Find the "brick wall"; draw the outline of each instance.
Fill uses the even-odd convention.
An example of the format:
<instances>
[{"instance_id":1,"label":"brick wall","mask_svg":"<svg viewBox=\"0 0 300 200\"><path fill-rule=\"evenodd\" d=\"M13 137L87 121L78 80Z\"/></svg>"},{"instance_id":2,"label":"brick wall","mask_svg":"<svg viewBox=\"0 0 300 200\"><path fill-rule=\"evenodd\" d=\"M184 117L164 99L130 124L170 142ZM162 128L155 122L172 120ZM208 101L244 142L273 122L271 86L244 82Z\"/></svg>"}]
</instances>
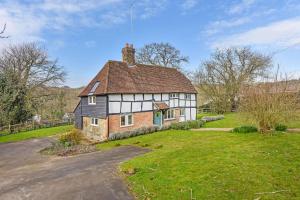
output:
<instances>
[{"instance_id":1,"label":"brick wall","mask_svg":"<svg viewBox=\"0 0 300 200\"><path fill-rule=\"evenodd\" d=\"M108 122L107 118L105 119L98 119L98 126L95 126L91 125L91 118L89 117L83 117L83 127L82 131L88 138L100 141L106 140L108 136L107 126L107 122Z\"/></svg>"},{"instance_id":2,"label":"brick wall","mask_svg":"<svg viewBox=\"0 0 300 200\"><path fill-rule=\"evenodd\" d=\"M180 110L181 109L175 109L175 119L165 120L164 121L163 125L169 125L173 123L179 122Z\"/></svg>"},{"instance_id":3,"label":"brick wall","mask_svg":"<svg viewBox=\"0 0 300 200\"><path fill-rule=\"evenodd\" d=\"M133 113L133 124L132 126L120 127L120 115L110 115L109 118L109 132L110 134L119 132L123 132L136 129L138 128L145 127L153 126L153 113L152 111L150 112L145 112Z\"/></svg>"}]
</instances>

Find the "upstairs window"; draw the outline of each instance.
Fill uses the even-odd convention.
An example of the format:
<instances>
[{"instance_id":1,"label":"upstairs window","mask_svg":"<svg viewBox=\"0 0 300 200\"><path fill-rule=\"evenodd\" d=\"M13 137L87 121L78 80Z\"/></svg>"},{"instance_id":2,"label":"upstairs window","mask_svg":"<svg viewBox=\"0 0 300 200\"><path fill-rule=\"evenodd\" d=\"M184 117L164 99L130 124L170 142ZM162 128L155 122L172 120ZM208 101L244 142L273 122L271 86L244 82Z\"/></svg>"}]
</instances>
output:
<instances>
[{"instance_id":1,"label":"upstairs window","mask_svg":"<svg viewBox=\"0 0 300 200\"><path fill-rule=\"evenodd\" d=\"M187 100L191 100L191 94L185 94L185 99Z\"/></svg>"},{"instance_id":2,"label":"upstairs window","mask_svg":"<svg viewBox=\"0 0 300 200\"><path fill-rule=\"evenodd\" d=\"M122 127L129 126L133 125L133 115L131 114L124 114L126 115L121 115L121 119L120 126Z\"/></svg>"},{"instance_id":3,"label":"upstairs window","mask_svg":"<svg viewBox=\"0 0 300 200\"><path fill-rule=\"evenodd\" d=\"M96 96L88 96L88 104L91 105L95 105L96 103Z\"/></svg>"},{"instance_id":4,"label":"upstairs window","mask_svg":"<svg viewBox=\"0 0 300 200\"><path fill-rule=\"evenodd\" d=\"M98 126L98 118L91 118L91 125L94 126Z\"/></svg>"},{"instance_id":5,"label":"upstairs window","mask_svg":"<svg viewBox=\"0 0 300 200\"><path fill-rule=\"evenodd\" d=\"M171 93L170 95L170 99L178 98L179 96L179 94L177 93Z\"/></svg>"},{"instance_id":6,"label":"upstairs window","mask_svg":"<svg viewBox=\"0 0 300 200\"><path fill-rule=\"evenodd\" d=\"M170 119L175 119L175 110L174 109L171 109L167 110L167 111L164 115L164 119L167 119L165 120Z\"/></svg>"}]
</instances>

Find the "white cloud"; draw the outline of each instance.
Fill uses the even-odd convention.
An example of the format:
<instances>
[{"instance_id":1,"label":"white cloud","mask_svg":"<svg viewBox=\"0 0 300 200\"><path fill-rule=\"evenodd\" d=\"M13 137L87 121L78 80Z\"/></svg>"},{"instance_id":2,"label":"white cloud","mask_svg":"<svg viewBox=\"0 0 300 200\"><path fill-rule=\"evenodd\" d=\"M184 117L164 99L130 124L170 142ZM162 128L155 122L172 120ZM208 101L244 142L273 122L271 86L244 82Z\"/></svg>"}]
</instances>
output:
<instances>
[{"instance_id":1,"label":"white cloud","mask_svg":"<svg viewBox=\"0 0 300 200\"><path fill-rule=\"evenodd\" d=\"M244 18L240 18L229 20L222 20L216 21L210 24L207 28L203 33L208 36L215 34L222 31L222 30L227 28L231 28L243 25L252 21L253 20L249 17L242 17Z\"/></svg>"},{"instance_id":2,"label":"white cloud","mask_svg":"<svg viewBox=\"0 0 300 200\"><path fill-rule=\"evenodd\" d=\"M198 4L198 0L183 0L183 4L182 2L181 6L183 10L184 11L185 11L189 10L193 8Z\"/></svg>"},{"instance_id":3,"label":"white cloud","mask_svg":"<svg viewBox=\"0 0 300 200\"><path fill-rule=\"evenodd\" d=\"M92 40L88 41L87 41L84 43L86 47L91 48L95 46L96 46L96 42Z\"/></svg>"},{"instance_id":4,"label":"white cloud","mask_svg":"<svg viewBox=\"0 0 300 200\"><path fill-rule=\"evenodd\" d=\"M228 14L239 14L248 9L257 1L255 0L243 0L239 3L234 5L230 8L228 12L230 13Z\"/></svg>"},{"instance_id":5,"label":"white cloud","mask_svg":"<svg viewBox=\"0 0 300 200\"><path fill-rule=\"evenodd\" d=\"M300 19L298 16L297 18L293 18L272 23L265 26L255 28L251 30L241 33L232 35L224 38L220 40L214 42L212 45L213 48L219 47L238 46L252 45L259 46L287 47L299 44L300 46Z\"/></svg>"}]
</instances>

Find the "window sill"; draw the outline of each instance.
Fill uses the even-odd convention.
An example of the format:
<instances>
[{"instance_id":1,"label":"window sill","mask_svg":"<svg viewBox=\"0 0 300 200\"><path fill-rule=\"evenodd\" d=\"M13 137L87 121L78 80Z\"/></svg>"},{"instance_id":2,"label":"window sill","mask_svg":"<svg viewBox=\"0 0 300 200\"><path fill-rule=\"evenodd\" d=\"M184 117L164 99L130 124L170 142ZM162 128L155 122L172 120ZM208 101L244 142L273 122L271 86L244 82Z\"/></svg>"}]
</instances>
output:
<instances>
[{"instance_id":1,"label":"window sill","mask_svg":"<svg viewBox=\"0 0 300 200\"><path fill-rule=\"evenodd\" d=\"M99 127L99 125L91 124L91 126L98 127Z\"/></svg>"},{"instance_id":2,"label":"window sill","mask_svg":"<svg viewBox=\"0 0 300 200\"><path fill-rule=\"evenodd\" d=\"M88 105L96 105L96 103L88 103Z\"/></svg>"},{"instance_id":3,"label":"window sill","mask_svg":"<svg viewBox=\"0 0 300 200\"><path fill-rule=\"evenodd\" d=\"M176 120L176 118L171 118L167 119L164 119L164 121L169 121Z\"/></svg>"},{"instance_id":4,"label":"window sill","mask_svg":"<svg viewBox=\"0 0 300 200\"><path fill-rule=\"evenodd\" d=\"M134 125L132 124L130 125L119 126L122 128L130 127Z\"/></svg>"}]
</instances>

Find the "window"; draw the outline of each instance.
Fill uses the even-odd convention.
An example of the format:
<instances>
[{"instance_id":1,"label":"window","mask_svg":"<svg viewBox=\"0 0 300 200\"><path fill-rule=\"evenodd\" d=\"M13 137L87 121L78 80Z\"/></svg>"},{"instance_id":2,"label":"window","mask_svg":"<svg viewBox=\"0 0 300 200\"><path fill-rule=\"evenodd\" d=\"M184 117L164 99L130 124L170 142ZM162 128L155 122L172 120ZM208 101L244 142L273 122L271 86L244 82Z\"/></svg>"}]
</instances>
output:
<instances>
[{"instance_id":1,"label":"window","mask_svg":"<svg viewBox=\"0 0 300 200\"><path fill-rule=\"evenodd\" d=\"M88 96L88 104L91 105L97 104L96 103L96 96Z\"/></svg>"},{"instance_id":2,"label":"window","mask_svg":"<svg viewBox=\"0 0 300 200\"><path fill-rule=\"evenodd\" d=\"M181 108L180 111L180 116L185 116L185 108Z\"/></svg>"},{"instance_id":3,"label":"window","mask_svg":"<svg viewBox=\"0 0 300 200\"><path fill-rule=\"evenodd\" d=\"M129 126L133 125L133 115L131 114L127 114L125 115L121 115L121 124L120 122L121 127L125 126Z\"/></svg>"},{"instance_id":4,"label":"window","mask_svg":"<svg viewBox=\"0 0 300 200\"><path fill-rule=\"evenodd\" d=\"M91 118L91 125L94 126L98 126L98 118Z\"/></svg>"},{"instance_id":5,"label":"window","mask_svg":"<svg viewBox=\"0 0 300 200\"><path fill-rule=\"evenodd\" d=\"M185 94L185 99L187 100L191 100L191 94Z\"/></svg>"},{"instance_id":6,"label":"window","mask_svg":"<svg viewBox=\"0 0 300 200\"><path fill-rule=\"evenodd\" d=\"M170 95L170 99L178 98L179 94L178 96L178 93L171 93Z\"/></svg>"},{"instance_id":7,"label":"window","mask_svg":"<svg viewBox=\"0 0 300 200\"><path fill-rule=\"evenodd\" d=\"M164 119L175 119L175 110L174 109L171 109L167 110L167 111L164 115Z\"/></svg>"}]
</instances>

